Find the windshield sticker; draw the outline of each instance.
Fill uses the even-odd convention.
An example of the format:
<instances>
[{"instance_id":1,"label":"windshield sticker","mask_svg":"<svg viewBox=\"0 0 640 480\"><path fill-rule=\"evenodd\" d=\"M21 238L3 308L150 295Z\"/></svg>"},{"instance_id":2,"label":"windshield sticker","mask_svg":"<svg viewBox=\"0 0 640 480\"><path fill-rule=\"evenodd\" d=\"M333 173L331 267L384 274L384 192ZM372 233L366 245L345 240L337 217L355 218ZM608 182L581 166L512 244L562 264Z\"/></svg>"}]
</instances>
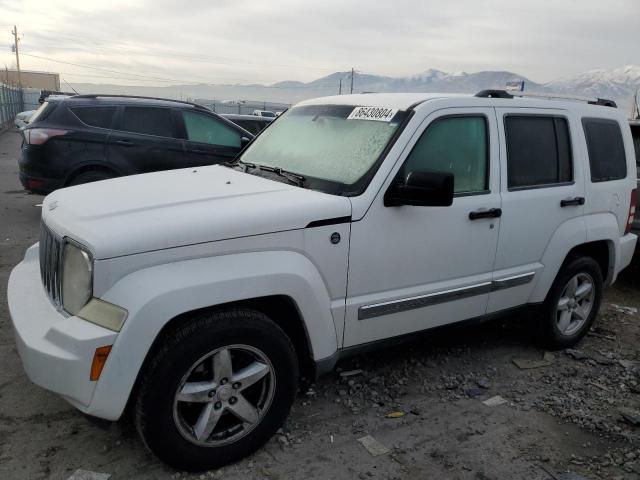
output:
<instances>
[{"instance_id":1,"label":"windshield sticker","mask_svg":"<svg viewBox=\"0 0 640 480\"><path fill-rule=\"evenodd\" d=\"M349 120L368 120L377 121L390 122L397 112L399 110L382 107L360 106L362 107L356 107L347 118Z\"/></svg>"}]
</instances>

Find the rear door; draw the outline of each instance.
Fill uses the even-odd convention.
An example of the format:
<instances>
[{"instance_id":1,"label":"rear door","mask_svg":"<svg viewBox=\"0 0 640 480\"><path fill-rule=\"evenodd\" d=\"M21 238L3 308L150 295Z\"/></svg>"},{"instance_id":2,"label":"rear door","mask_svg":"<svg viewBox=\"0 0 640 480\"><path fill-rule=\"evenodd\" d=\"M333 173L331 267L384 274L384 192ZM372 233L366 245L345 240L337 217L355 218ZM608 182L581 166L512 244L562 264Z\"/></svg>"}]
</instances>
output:
<instances>
[{"instance_id":1,"label":"rear door","mask_svg":"<svg viewBox=\"0 0 640 480\"><path fill-rule=\"evenodd\" d=\"M177 136L177 127L172 108L155 106L126 106L121 108L114 128L109 137L108 144L109 161L115 165L127 174L142 173L186 167L183 142Z\"/></svg>"},{"instance_id":2,"label":"rear door","mask_svg":"<svg viewBox=\"0 0 640 480\"><path fill-rule=\"evenodd\" d=\"M502 218L495 264L492 291L489 298L488 313L499 311L527 303L537 279L544 269L543 258L547 249L554 249L553 238L562 238L562 246L575 240L572 236L580 236L578 243L584 242L586 233L583 219L585 198L583 165L575 158L580 158L583 146L576 144L575 139L581 138L579 121L565 110L520 108L497 108L500 143Z\"/></svg>"},{"instance_id":3,"label":"rear door","mask_svg":"<svg viewBox=\"0 0 640 480\"><path fill-rule=\"evenodd\" d=\"M243 135L242 131L212 115L202 112L191 110L182 110L178 112L181 124L182 135L185 139L186 156L190 165L206 165L229 162L238 154L241 148Z\"/></svg>"}]
</instances>

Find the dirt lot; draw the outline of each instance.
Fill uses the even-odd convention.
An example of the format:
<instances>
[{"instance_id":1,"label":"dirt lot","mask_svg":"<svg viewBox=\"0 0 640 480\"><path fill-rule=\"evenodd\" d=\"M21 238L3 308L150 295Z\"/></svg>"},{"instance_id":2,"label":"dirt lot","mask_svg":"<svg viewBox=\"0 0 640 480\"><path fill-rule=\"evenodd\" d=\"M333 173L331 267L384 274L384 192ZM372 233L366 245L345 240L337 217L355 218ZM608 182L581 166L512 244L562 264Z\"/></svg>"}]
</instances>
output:
<instances>
[{"instance_id":1,"label":"dirt lot","mask_svg":"<svg viewBox=\"0 0 640 480\"><path fill-rule=\"evenodd\" d=\"M16 177L20 139L15 132L0 133L0 366L0 479L66 479L77 469L108 473L112 479L199 478L309 478L386 478L509 479L543 480L640 478L640 356L637 347L640 336L637 311L613 306L640 307L640 260L625 271L618 283L607 291L603 310L591 335L576 350L546 354L531 341L530 325L518 316L472 328L451 328L379 354L356 357L341 364L338 371L321 379L309 390L300 392L284 430L252 457L224 469L200 475L189 475L167 468L147 453L129 422L123 421L103 428L96 426L60 398L31 384L23 373L15 348L6 302L6 286L11 268L20 261L26 247L37 241L41 197L23 192ZM374 457L356 440L369 434L391 451ZM532 369L520 369L513 360L542 360ZM507 402L490 408L481 402L498 394Z\"/></svg>"}]
</instances>

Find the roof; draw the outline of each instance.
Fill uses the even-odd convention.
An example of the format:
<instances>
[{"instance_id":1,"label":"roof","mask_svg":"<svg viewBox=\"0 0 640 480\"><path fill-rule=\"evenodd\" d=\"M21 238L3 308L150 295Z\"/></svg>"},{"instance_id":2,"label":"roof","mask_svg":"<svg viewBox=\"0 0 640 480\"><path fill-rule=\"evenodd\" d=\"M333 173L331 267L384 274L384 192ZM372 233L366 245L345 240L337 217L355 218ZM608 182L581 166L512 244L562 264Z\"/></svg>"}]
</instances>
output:
<instances>
[{"instance_id":1,"label":"roof","mask_svg":"<svg viewBox=\"0 0 640 480\"><path fill-rule=\"evenodd\" d=\"M367 93L361 94L337 95L317 98L300 102L296 105L341 105L368 106L394 108L401 110L405 110L417 104L427 100L442 98L465 97L471 97L471 95L461 94L431 93Z\"/></svg>"},{"instance_id":2,"label":"roof","mask_svg":"<svg viewBox=\"0 0 640 480\"><path fill-rule=\"evenodd\" d=\"M85 103L89 104L103 103L112 105L117 104L124 104L129 105L133 104L158 105L175 107L190 108L211 111L210 109L198 104L177 100L149 97L131 96L125 95L91 94L89 95L76 95L66 98L64 101L76 103Z\"/></svg>"},{"instance_id":3,"label":"roof","mask_svg":"<svg viewBox=\"0 0 640 480\"><path fill-rule=\"evenodd\" d=\"M481 107L523 107L547 109L570 109L605 117L621 117L620 109L590 104L582 99L555 96L551 98L542 96L531 97L493 98L480 97L469 94L441 93L368 93L360 94L339 95L317 98L300 102L295 106L312 105L334 105L367 106L392 108L400 110L406 110L427 101L451 100L438 106L445 107L470 107L474 106Z\"/></svg>"}]
</instances>

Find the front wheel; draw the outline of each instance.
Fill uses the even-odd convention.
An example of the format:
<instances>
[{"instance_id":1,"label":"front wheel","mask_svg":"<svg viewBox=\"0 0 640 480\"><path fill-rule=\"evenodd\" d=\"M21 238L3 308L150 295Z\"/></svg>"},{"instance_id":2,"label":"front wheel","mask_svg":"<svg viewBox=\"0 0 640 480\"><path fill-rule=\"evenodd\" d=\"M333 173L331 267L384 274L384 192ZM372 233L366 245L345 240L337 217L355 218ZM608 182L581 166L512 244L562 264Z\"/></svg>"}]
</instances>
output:
<instances>
[{"instance_id":1,"label":"front wheel","mask_svg":"<svg viewBox=\"0 0 640 480\"><path fill-rule=\"evenodd\" d=\"M298 367L294 349L288 337L277 325L262 313L246 309L235 309L201 315L182 325L164 337L165 341L156 352L143 372L136 400L136 425L147 447L163 461L180 470L200 471L218 467L237 460L253 452L269 439L283 423L292 405L297 387Z\"/></svg>"},{"instance_id":2,"label":"front wheel","mask_svg":"<svg viewBox=\"0 0 640 480\"><path fill-rule=\"evenodd\" d=\"M592 257L574 257L563 266L552 286L543 306L542 313L542 340L545 345L551 348L567 348L573 346L584 337L593 323L600 307L603 288L603 276L599 265Z\"/></svg>"}]
</instances>

